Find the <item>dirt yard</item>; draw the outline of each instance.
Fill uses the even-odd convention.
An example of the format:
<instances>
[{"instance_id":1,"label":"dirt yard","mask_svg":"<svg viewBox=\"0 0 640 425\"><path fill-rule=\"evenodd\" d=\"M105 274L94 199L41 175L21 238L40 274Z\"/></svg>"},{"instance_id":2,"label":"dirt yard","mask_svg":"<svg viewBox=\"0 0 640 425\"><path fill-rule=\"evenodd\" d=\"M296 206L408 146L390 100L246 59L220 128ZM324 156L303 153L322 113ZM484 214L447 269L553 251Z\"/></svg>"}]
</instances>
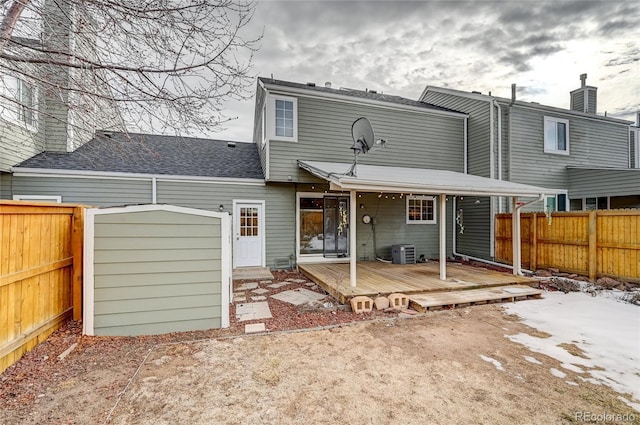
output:
<instances>
[{"instance_id":1,"label":"dirt yard","mask_svg":"<svg viewBox=\"0 0 640 425\"><path fill-rule=\"evenodd\" d=\"M508 340L505 336L523 332L541 337L539 332L522 324L513 316L506 315L500 305L487 305L455 310L435 312L408 319L379 318L374 321L305 332L285 332L253 336L233 336L199 341L164 343L156 338L81 338L79 347L63 360L39 359L43 351L34 350L25 361L31 365L27 371L19 363L0 376L0 423L77 424L259 424L330 424L337 423L360 424L476 423L497 424L536 424L581 423L580 413L619 415L618 423L640 423L640 415L620 401L617 393L605 386L584 382L567 369L567 377L560 379L549 373L552 368L561 369L559 362ZM50 342L56 349L48 348L51 357L77 339L77 330L67 328L60 331Z\"/></svg>"}]
</instances>

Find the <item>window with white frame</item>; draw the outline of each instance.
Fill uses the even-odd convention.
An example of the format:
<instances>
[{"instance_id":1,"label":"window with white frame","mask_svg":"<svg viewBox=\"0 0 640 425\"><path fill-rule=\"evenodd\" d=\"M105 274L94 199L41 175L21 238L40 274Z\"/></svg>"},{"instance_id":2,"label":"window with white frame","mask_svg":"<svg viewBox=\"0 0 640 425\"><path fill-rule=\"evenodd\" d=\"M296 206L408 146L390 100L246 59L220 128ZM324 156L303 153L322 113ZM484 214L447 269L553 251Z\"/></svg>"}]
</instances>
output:
<instances>
[{"instance_id":1,"label":"window with white frame","mask_svg":"<svg viewBox=\"0 0 640 425\"><path fill-rule=\"evenodd\" d=\"M544 153L569 154L569 120L550 117L544 117Z\"/></svg>"},{"instance_id":2,"label":"window with white frame","mask_svg":"<svg viewBox=\"0 0 640 425\"><path fill-rule=\"evenodd\" d=\"M435 196L408 196L406 199L406 224L436 224L436 217Z\"/></svg>"},{"instance_id":3,"label":"window with white frame","mask_svg":"<svg viewBox=\"0 0 640 425\"><path fill-rule=\"evenodd\" d=\"M4 75L1 80L0 87L0 98L1 116L6 119L15 123L26 126L29 128L35 128L37 123L37 109L36 88L32 85L16 77L12 76Z\"/></svg>"},{"instance_id":4,"label":"window with white frame","mask_svg":"<svg viewBox=\"0 0 640 425\"><path fill-rule=\"evenodd\" d=\"M269 96L267 107L267 133L270 139L277 140L292 141L296 142L298 134L297 123L297 99L292 97L276 96Z\"/></svg>"},{"instance_id":5,"label":"window with white frame","mask_svg":"<svg viewBox=\"0 0 640 425\"><path fill-rule=\"evenodd\" d=\"M568 211L567 198L567 194L559 194L557 195L551 195L545 197L544 210L546 212L559 212Z\"/></svg>"}]
</instances>

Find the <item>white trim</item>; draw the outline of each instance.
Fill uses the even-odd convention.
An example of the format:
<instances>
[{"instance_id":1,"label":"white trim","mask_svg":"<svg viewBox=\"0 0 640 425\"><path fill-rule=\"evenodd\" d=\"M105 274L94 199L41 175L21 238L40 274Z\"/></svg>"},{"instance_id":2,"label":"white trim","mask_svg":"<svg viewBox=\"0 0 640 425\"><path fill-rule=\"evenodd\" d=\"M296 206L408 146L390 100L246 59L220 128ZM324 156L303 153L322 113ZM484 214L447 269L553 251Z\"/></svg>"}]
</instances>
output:
<instances>
[{"instance_id":1,"label":"white trim","mask_svg":"<svg viewBox=\"0 0 640 425\"><path fill-rule=\"evenodd\" d=\"M83 279L83 334L88 335L94 335L94 244L94 225L95 215L98 209L85 209L84 228Z\"/></svg>"},{"instance_id":2,"label":"white trim","mask_svg":"<svg viewBox=\"0 0 640 425\"><path fill-rule=\"evenodd\" d=\"M90 209L86 211L96 211L92 214L101 215L136 212L159 211L163 211L209 217L222 218L229 213L190 208L178 206L161 204L145 204L143 205L137 205L118 207L111 207L96 209Z\"/></svg>"},{"instance_id":3,"label":"white trim","mask_svg":"<svg viewBox=\"0 0 640 425\"><path fill-rule=\"evenodd\" d=\"M350 203L349 232L349 247L348 247L350 266L350 287L355 288L357 284L357 250L356 252L357 244L357 223L356 219L357 213L356 205L357 201L357 194L356 190L351 190L349 196ZM335 242L336 246L338 245L337 239Z\"/></svg>"},{"instance_id":4,"label":"white trim","mask_svg":"<svg viewBox=\"0 0 640 425\"><path fill-rule=\"evenodd\" d=\"M550 154L563 155L567 156L570 155L570 129L569 120L545 115L543 118L543 152ZM566 132L565 136L566 142L566 150L561 150L557 149L557 140L555 141L556 147L555 149L549 148L547 146L547 126L548 122L549 124L553 123L557 128L557 124L561 123L565 125ZM557 137L557 130L556 135Z\"/></svg>"},{"instance_id":5,"label":"white trim","mask_svg":"<svg viewBox=\"0 0 640 425\"><path fill-rule=\"evenodd\" d=\"M308 91L298 88L294 88L286 87L275 84L268 84L266 88L276 95L277 93L290 94L295 93L298 97L328 99L348 104L363 105L388 109L409 111L435 115L447 116L457 118L464 118L469 116L468 114L459 112L436 110L438 109L423 108L409 105L405 105L365 98L355 98L352 96L336 93L329 93L314 91Z\"/></svg>"},{"instance_id":6,"label":"white trim","mask_svg":"<svg viewBox=\"0 0 640 425\"><path fill-rule=\"evenodd\" d=\"M261 260L260 267L266 267L266 204L265 200L258 200L236 199L232 199L232 209L233 213L232 216L235 217L236 211L237 204L257 204L261 205L262 209L262 213L259 218L259 224L261 231L262 238L261 245ZM231 237L234 241L233 236L236 230L234 227L235 225L235 218L234 218L231 227ZM232 261L233 267L236 267L235 260L235 255L232 255ZM232 243L232 250L235 254L235 243Z\"/></svg>"},{"instance_id":7,"label":"white trim","mask_svg":"<svg viewBox=\"0 0 640 425\"><path fill-rule=\"evenodd\" d=\"M153 177L151 181L152 181L152 204L156 204L157 202L157 178L155 177Z\"/></svg>"},{"instance_id":8,"label":"white trim","mask_svg":"<svg viewBox=\"0 0 640 425\"><path fill-rule=\"evenodd\" d=\"M281 141L297 143L298 141L298 99L295 97L285 96L268 93L266 99L268 140ZM289 137L285 136L277 136L275 130L275 104L277 100L288 102L292 102L293 106L293 136Z\"/></svg>"},{"instance_id":9,"label":"white trim","mask_svg":"<svg viewBox=\"0 0 640 425\"><path fill-rule=\"evenodd\" d=\"M446 229L446 194L442 193L439 196L439 206L441 219L439 227L439 279L445 281L446 279L446 240L447 236Z\"/></svg>"},{"instance_id":10,"label":"white trim","mask_svg":"<svg viewBox=\"0 0 640 425\"><path fill-rule=\"evenodd\" d=\"M436 198L435 196L421 195L412 195L410 196L406 196L405 211L405 224L409 225L428 224L437 224L437 213ZM418 200L416 199L430 201L432 202L433 218L432 220L410 220L409 215L409 204L410 200Z\"/></svg>"},{"instance_id":11,"label":"white trim","mask_svg":"<svg viewBox=\"0 0 640 425\"><path fill-rule=\"evenodd\" d=\"M463 138L463 173L466 174L468 173L468 117L465 117L463 127L463 133L464 131Z\"/></svg>"},{"instance_id":12,"label":"white trim","mask_svg":"<svg viewBox=\"0 0 640 425\"><path fill-rule=\"evenodd\" d=\"M148 174L138 173L112 172L77 170L49 169L27 168L12 167L12 172L15 177L47 177L70 178L95 178L125 180L141 180L148 181L154 178L160 181L193 182L248 185L255 185L264 186L266 182L262 179L246 178L233 178L179 175Z\"/></svg>"},{"instance_id":13,"label":"white trim","mask_svg":"<svg viewBox=\"0 0 640 425\"><path fill-rule=\"evenodd\" d=\"M632 131L635 131L634 144L635 142L635 167L636 169L640 169L640 128L636 128L636 129Z\"/></svg>"},{"instance_id":14,"label":"white trim","mask_svg":"<svg viewBox=\"0 0 640 425\"><path fill-rule=\"evenodd\" d=\"M57 203L62 203L62 196L58 195L13 195L12 199L15 200L22 200L45 201L53 201Z\"/></svg>"}]
</instances>

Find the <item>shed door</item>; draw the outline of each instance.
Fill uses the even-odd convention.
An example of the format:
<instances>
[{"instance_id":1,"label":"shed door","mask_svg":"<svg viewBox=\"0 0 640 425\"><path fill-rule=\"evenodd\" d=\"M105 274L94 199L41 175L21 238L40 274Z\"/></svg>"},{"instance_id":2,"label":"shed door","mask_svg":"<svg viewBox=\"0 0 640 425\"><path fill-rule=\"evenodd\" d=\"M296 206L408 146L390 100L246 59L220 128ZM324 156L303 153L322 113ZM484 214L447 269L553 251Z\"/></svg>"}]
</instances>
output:
<instances>
[{"instance_id":1,"label":"shed door","mask_svg":"<svg viewBox=\"0 0 640 425\"><path fill-rule=\"evenodd\" d=\"M262 203L237 203L234 212L234 267L241 267L262 266L264 233L263 207Z\"/></svg>"}]
</instances>

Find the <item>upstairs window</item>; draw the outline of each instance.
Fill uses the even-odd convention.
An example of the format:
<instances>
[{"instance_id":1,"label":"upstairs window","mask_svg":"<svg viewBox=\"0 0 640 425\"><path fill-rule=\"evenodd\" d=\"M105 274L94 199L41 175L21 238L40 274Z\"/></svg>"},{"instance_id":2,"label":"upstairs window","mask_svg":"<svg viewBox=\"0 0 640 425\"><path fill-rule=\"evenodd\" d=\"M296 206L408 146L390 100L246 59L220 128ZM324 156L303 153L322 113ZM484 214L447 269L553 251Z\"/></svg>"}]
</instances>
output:
<instances>
[{"instance_id":1,"label":"upstairs window","mask_svg":"<svg viewBox=\"0 0 640 425\"><path fill-rule=\"evenodd\" d=\"M35 128L37 121L37 115L36 110L37 106L36 95L36 90L34 86L16 77L6 75L2 77L0 85L0 98L1 116L6 119L15 123L26 126L28 128Z\"/></svg>"},{"instance_id":2,"label":"upstairs window","mask_svg":"<svg viewBox=\"0 0 640 425\"><path fill-rule=\"evenodd\" d=\"M297 128L297 99L292 97L276 96L270 96L268 100L267 109L267 127L269 138L273 140L292 141L296 142L298 133Z\"/></svg>"},{"instance_id":3,"label":"upstairs window","mask_svg":"<svg viewBox=\"0 0 640 425\"><path fill-rule=\"evenodd\" d=\"M436 224L435 197L431 196L407 196L406 219L406 224Z\"/></svg>"},{"instance_id":4,"label":"upstairs window","mask_svg":"<svg viewBox=\"0 0 640 425\"><path fill-rule=\"evenodd\" d=\"M569 155L569 121L564 119L545 117L544 120L544 152L548 153L562 154Z\"/></svg>"}]
</instances>

